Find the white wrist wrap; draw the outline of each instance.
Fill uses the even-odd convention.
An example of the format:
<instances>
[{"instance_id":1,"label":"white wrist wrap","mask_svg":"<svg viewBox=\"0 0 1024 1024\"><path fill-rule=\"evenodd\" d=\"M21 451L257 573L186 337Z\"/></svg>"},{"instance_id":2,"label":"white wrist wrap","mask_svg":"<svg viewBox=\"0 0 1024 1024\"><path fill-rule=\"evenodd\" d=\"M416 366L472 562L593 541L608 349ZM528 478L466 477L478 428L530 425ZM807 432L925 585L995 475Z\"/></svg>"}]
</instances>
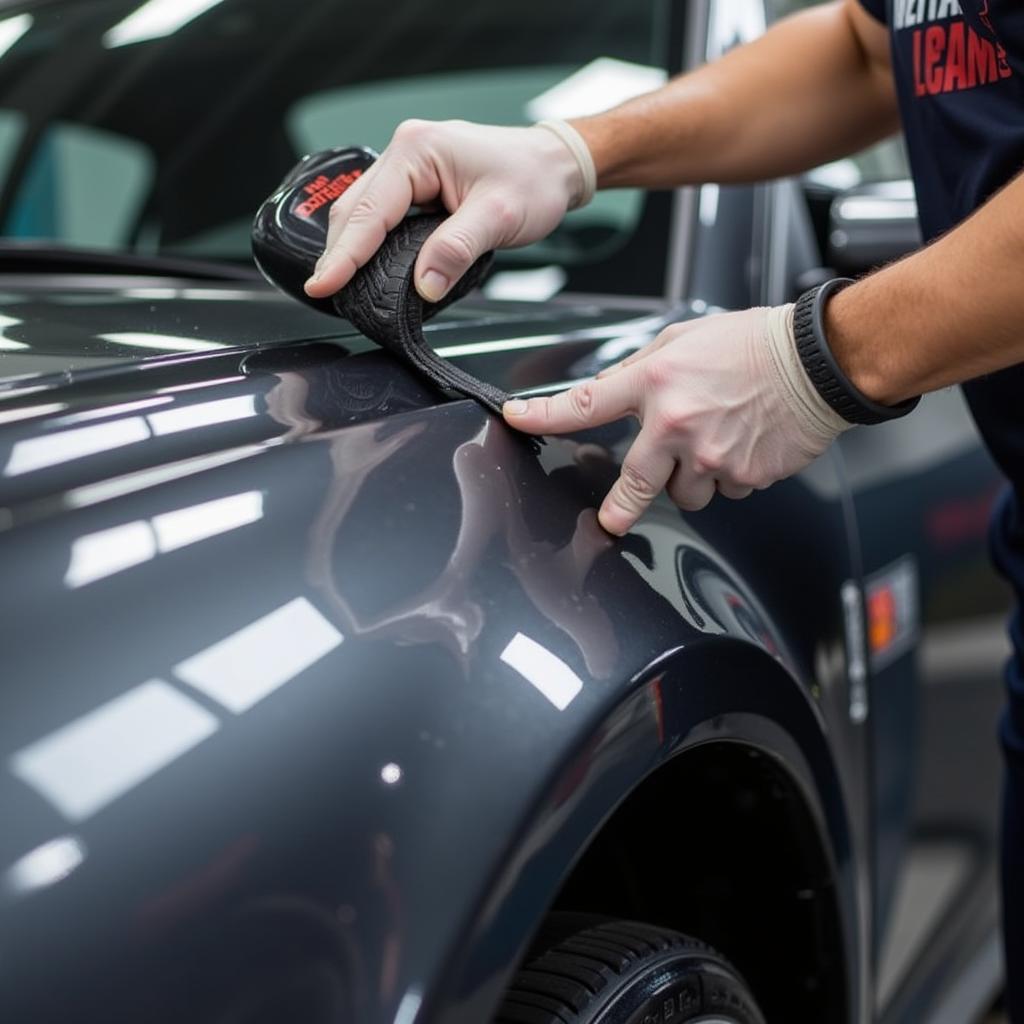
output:
<instances>
[{"instance_id":1,"label":"white wrist wrap","mask_svg":"<svg viewBox=\"0 0 1024 1024\"><path fill-rule=\"evenodd\" d=\"M543 120L535 123L535 127L544 128L556 135L570 150L579 168L582 180L581 191L570 204L569 209L578 209L588 204L592 199L596 191L596 170L593 159L584 139L574 127L564 120Z\"/></svg>"},{"instance_id":2,"label":"white wrist wrap","mask_svg":"<svg viewBox=\"0 0 1024 1024\"><path fill-rule=\"evenodd\" d=\"M827 443L853 425L832 409L817 392L803 368L796 347L793 329L793 303L768 309L765 321L765 340L772 369L788 406L809 433Z\"/></svg>"}]
</instances>

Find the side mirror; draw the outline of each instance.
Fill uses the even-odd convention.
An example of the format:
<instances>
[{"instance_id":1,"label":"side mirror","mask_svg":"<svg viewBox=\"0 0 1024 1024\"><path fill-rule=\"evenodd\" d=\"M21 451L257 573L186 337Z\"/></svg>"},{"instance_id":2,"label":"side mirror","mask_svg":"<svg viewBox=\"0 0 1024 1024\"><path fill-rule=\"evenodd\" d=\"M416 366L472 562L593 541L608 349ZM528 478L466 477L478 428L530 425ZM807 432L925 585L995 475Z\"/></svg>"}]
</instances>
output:
<instances>
[{"instance_id":1,"label":"side mirror","mask_svg":"<svg viewBox=\"0 0 1024 1024\"><path fill-rule=\"evenodd\" d=\"M830 204L827 262L844 274L857 274L886 263L920 247L921 239L917 216L917 206L912 182L907 179L859 185L835 196Z\"/></svg>"}]
</instances>

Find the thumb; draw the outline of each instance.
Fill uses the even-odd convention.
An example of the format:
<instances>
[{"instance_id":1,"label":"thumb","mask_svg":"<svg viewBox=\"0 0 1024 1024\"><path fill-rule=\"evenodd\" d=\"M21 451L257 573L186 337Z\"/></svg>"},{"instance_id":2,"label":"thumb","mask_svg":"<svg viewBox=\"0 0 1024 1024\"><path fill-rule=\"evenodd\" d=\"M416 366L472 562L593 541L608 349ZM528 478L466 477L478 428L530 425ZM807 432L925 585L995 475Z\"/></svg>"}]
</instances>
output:
<instances>
[{"instance_id":1,"label":"thumb","mask_svg":"<svg viewBox=\"0 0 1024 1024\"><path fill-rule=\"evenodd\" d=\"M506 203L494 198L474 197L470 195L456 211L443 222L425 242L417 260L414 282L418 292L427 301L438 302L480 256L503 243L509 219Z\"/></svg>"}]
</instances>

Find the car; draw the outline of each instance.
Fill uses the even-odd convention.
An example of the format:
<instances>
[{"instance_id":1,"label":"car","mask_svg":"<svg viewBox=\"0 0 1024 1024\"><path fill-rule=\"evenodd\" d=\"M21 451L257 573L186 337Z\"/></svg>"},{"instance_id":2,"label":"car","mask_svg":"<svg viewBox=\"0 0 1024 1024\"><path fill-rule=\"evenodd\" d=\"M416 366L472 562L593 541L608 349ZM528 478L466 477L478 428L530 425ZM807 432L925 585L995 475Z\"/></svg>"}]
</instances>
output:
<instances>
[{"instance_id":1,"label":"car","mask_svg":"<svg viewBox=\"0 0 1024 1024\"><path fill-rule=\"evenodd\" d=\"M0 18L0 608L3 660L0 694L0 1020L173 1024L575 1024L618 1021L967 1022L1000 988L997 894L998 716L1007 593L988 568L984 528L1002 481L980 446L958 391L929 394L911 418L851 432L803 473L743 500L682 513L663 496L622 540L603 533L595 514L637 429L628 420L562 439L523 437L476 402L440 392L343 322L282 296L259 277L248 252L253 212L301 155L330 146L381 146L404 116L455 116L514 122L615 102L760 32L770 14L759 2L439 3L285 5L266 0L15 0ZM913 198L904 185L862 178L868 156L795 181L605 194L537 246L499 255L488 282L425 327L435 351L468 372L516 394L548 394L597 372L680 319L788 298L839 269L855 273L914 244Z\"/></svg>"}]
</instances>

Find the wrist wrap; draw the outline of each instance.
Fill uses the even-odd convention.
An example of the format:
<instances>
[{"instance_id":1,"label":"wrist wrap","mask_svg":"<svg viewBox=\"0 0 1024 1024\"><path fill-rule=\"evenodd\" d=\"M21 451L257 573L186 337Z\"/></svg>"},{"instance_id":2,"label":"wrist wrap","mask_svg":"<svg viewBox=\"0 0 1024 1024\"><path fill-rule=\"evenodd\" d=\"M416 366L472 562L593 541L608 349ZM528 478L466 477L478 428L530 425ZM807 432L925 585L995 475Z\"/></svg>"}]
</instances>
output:
<instances>
[{"instance_id":1,"label":"wrist wrap","mask_svg":"<svg viewBox=\"0 0 1024 1024\"><path fill-rule=\"evenodd\" d=\"M852 383L839 366L829 347L824 327L824 307L830 297L853 282L846 278L838 278L807 291L797 301L794 311L793 328L796 347L803 368L817 392L832 409L851 424L875 424L899 418L912 411L920 400L916 397L893 406L882 405L867 397Z\"/></svg>"}]
</instances>

